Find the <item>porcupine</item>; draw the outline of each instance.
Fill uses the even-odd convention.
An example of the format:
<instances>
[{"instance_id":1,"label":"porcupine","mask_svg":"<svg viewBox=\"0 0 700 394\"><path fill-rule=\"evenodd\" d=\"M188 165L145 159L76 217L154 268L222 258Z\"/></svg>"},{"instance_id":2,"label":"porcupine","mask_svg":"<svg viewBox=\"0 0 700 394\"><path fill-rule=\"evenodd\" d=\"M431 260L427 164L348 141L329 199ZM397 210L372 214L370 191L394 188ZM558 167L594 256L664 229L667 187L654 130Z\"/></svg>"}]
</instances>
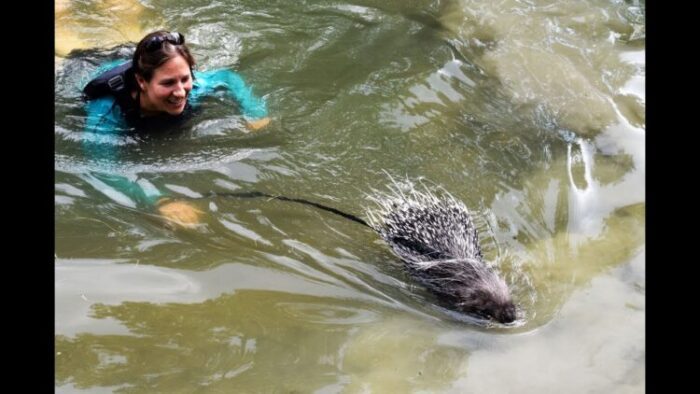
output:
<instances>
[{"instance_id":1,"label":"porcupine","mask_svg":"<svg viewBox=\"0 0 700 394\"><path fill-rule=\"evenodd\" d=\"M229 196L241 198L263 197L306 204L331 212L374 229L404 263L407 271L453 309L472 315L505 323L513 322L516 318L516 311L507 285L484 260L477 232L470 213L464 204L445 192L443 199L428 191L418 191L413 187L403 193L399 184L395 182L388 193L376 193L367 197L375 206L366 209L367 221L337 209L303 199L272 195L260 192L209 193L209 196Z\"/></svg>"},{"instance_id":2,"label":"porcupine","mask_svg":"<svg viewBox=\"0 0 700 394\"><path fill-rule=\"evenodd\" d=\"M420 191L411 186L409 190L403 191L395 182L389 193L376 193L368 198L377 206L366 210L369 226L376 230L383 239L402 260L409 273L450 306L465 313L495 320L501 323L510 323L516 319L516 310L506 283L484 260L476 228L469 211L464 204L445 191L443 198L439 198L428 190Z\"/></svg>"}]
</instances>

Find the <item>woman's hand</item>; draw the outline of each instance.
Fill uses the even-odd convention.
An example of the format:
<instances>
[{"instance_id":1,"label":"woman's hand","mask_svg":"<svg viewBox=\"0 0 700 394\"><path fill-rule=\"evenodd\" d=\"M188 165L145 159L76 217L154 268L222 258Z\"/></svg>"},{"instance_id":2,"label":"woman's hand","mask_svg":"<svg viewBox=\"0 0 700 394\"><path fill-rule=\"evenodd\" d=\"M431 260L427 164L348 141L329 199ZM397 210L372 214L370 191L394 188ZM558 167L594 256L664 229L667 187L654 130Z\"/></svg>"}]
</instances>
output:
<instances>
[{"instance_id":1,"label":"woman's hand","mask_svg":"<svg viewBox=\"0 0 700 394\"><path fill-rule=\"evenodd\" d=\"M272 120L268 117L247 121L247 127L252 131L256 131L267 126L270 122Z\"/></svg>"},{"instance_id":2,"label":"woman's hand","mask_svg":"<svg viewBox=\"0 0 700 394\"><path fill-rule=\"evenodd\" d=\"M162 199L157 206L158 212L166 218L168 222L176 224L183 227L190 228L199 224L199 218L204 212L196 208L187 202L183 201L174 201L167 199Z\"/></svg>"}]
</instances>

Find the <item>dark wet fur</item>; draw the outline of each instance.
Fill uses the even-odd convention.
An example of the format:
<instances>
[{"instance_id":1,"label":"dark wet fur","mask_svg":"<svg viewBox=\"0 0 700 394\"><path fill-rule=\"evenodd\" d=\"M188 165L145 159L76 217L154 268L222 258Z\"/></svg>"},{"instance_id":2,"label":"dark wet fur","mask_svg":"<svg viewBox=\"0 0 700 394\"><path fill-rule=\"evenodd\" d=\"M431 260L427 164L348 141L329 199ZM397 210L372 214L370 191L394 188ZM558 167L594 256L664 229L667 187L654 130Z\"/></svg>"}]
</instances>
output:
<instances>
[{"instance_id":1,"label":"dark wet fur","mask_svg":"<svg viewBox=\"0 0 700 394\"><path fill-rule=\"evenodd\" d=\"M437 199L434 195L413 190L404 194L394 190L393 194L370 198L379 205L379 209L368 213L370 223L403 261L408 271L448 306L459 311L504 323L513 322L516 318L516 309L511 299L509 290L506 284L483 259L477 232L469 213L464 205L453 198Z\"/></svg>"}]
</instances>

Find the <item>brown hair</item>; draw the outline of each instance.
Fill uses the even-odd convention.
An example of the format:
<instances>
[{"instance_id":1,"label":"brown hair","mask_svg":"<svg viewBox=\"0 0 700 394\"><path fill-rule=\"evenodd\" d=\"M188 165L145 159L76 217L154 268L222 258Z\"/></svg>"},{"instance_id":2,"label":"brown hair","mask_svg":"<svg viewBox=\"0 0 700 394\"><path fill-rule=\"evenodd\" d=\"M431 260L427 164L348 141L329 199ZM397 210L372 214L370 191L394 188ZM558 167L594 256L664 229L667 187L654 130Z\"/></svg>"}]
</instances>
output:
<instances>
[{"instance_id":1,"label":"brown hair","mask_svg":"<svg viewBox=\"0 0 700 394\"><path fill-rule=\"evenodd\" d=\"M160 30L148 34L139 42L134 53L132 63L134 72L142 77L147 81L150 81L156 69L169 60L178 56L182 57L187 61L194 80L193 68L196 62L184 42L184 36L180 35L183 38L181 44L175 44L165 37L170 36L170 32L164 30ZM156 49L151 48L153 40L160 41Z\"/></svg>"}]
</instances>

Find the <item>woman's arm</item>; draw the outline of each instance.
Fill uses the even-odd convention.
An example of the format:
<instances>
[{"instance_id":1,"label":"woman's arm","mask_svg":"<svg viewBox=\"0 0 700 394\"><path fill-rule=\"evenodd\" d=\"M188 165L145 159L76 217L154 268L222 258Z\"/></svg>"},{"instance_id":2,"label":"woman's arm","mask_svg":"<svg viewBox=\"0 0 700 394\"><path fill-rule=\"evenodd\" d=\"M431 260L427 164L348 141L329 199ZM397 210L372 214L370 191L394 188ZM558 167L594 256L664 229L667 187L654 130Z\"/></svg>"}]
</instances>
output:
<instances>
[{"instance_id":1,"label":"woman's arm","mask_svg":"<svg viewBox=\"0 0 700 394\"><path fill-rule=\"evenodd\" d=\"M127 129L126 123L123 119L119 107L112 96L107 96L91 100L86 103L87 117L82 142L83 150L87 159L92 163L96 170L91 172L86 179L99 191L125 205L133 207L139 206L152 207L164 196L156 187L146 180L134 177L130 178L117 173L119 160L118 150L126 141L121 135L122 131Z\"/></svg>"},{"instance_id":2,"label":"woman's arm","mask_svg":"<svg viewBox=\"0 0 700 394\"><path fill-rule=\"evenodd\" d=\"M242 114L245 117L249 127L255 129L266 126L270 120L268 113L266 104L264 100L255 96L250 87L246 85L240 75L232 71L225 69L195 72L195 86L191 94L191 98L195 103L201 96L211 94L218 89L226 89L228 93L240 106Z\"/></svg>"},{"instance_id":3,"label":"woman's arm","mask_svg":"<svg viewBox=\"0 0 700 394\"><path fill-rule=\"evenodd\" d=\"M148 209L156 209L168 222L185 227L190 227L199 223L199 216L204 213L185 201L173 200L146 179L140 178L136 175L127 176L118 173L118 161L117 150L123 142L119 134L126 126L119 109L111 96L89 101L86 106L88 113L83 142L83 147L87 157L96 165L97 169L82 175L82 178L96 189L118 203L133 208L142 207Z\"/></svg>"}]
</instances>

